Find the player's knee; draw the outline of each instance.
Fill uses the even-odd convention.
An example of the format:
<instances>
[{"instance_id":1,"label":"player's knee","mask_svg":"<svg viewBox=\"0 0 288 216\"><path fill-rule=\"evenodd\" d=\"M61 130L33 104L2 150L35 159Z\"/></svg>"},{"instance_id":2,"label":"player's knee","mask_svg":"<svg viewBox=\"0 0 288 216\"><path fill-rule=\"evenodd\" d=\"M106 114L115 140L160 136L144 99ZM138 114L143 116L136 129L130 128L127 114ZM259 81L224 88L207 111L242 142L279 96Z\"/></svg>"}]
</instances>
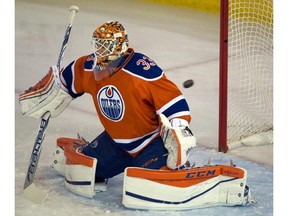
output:
<instances>
[{"instance_id":1,"label":"player's knee","mask_svg":"<svg viewBox=\"0 0 288 216\"><path fill-rule=\"evenodd\" d=\"M164 166L166 166L167 157L167 153L168 153L165 147L164 147L162 139L159 137L158 137L151 143L141 152L138 154L136 158L134 158L134 166L136 167L140 167L150 169L159 169Z\"/></svg>"}]
</instances>

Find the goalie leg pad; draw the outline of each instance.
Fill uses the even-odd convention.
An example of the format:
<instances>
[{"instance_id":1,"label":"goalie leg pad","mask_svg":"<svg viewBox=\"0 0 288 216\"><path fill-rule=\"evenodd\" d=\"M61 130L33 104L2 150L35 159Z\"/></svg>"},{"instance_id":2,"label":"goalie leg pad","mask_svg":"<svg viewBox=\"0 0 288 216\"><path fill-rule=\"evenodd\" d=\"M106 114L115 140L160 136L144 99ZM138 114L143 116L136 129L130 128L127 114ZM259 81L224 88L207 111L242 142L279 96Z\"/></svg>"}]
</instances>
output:
<instances>
[{"instance_id":1,"label":"goalie leg pad","mask_svg":"<svg viewBox=\"0 0 288 216\"><path fill-rule=\"evenodd\" d=\"M64 176L65 176L65 169L66 161L66 157L64 154L65 147L67 147L73 145L74 145L74 149L81 146L82 147L83 147L88 143L82 139L76 139L61 137L63 138L58 138L57 141L56 147L53 153L53 161L52 168L60 174ZM66 153L67 155L68 148L66 149Z\"/></svg>"},{"instance_id":2,"label":"goalie leg pad","mask_svg":"<svg viewBox=\"0 0 288 216\"><path fill-rule=\"evenodd\" d=\"M54 163L52 167L59 173L65 177L65 187L74 193L82 196L91 198L96 195L95 190L95 177L96 171L97 159L85 155L81 153L81 149L86 145L85 141L80 139L60 138L57 141L57 145L56 150L54 154ZM103 184L100 191L104 191L107 190L103 188ZM106 187L106 182L104 182Z\"/></svg>"},{"instance_id":3,"label":"goalie leg pad","mask_svg":"<svg viewBox=\"0 0 288 216\"><path fill-rule=\"evenodd\" d=\"M93 158L91 158L92 166L87 166L80 164L72 164L66 165L65 174L65 187L75 194L90 198L95 197L96 193L94 189L95 181L95 176L97 161L97 159Z\"/></svg>"},{"instance_id":4,"label":"goalie leg pad","mask_svg":"<svg viewBox=\"0 0 288 216\"><path fill-rule=\"evenodd\" d=\"M56 147L53 153L53 161L52 168L60 174L60 175L65 176L65 168L66 158L64 154L64 148L57 146Z\"/></svg>"},{"instance_id":5,"label":"goalie leg pad","mask_svg":"<svg viewBox=\"0 0 288 216\"><path fill-rule=\"evenodd\" d=\"M123 192L123 205L128 208L152 210L181 210L221 205L228 206L241 205L246 204L245 192L246 180L246 172L244 169L221 165L217 165L217 166L194 168L186 170L172 171L162 170L151 170L139 168L132 168L130 167L125 170Z\"/></svg>"}]
</instances>

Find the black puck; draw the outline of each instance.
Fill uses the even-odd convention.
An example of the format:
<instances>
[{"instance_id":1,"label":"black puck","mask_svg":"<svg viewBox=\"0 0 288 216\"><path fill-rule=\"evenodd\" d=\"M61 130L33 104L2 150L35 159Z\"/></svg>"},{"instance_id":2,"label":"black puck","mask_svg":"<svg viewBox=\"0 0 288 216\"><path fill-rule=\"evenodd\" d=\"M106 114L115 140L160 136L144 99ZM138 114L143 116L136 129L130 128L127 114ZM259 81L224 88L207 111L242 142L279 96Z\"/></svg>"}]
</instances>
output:
<instances>
[{"instance_id":1,"label":"black puck","mask_svg":"<svg viewBox=\"0 0 288 216\"><path fill-rule=\"evenodd\" d=\"M189 79L184 82L183 83L183 87L185 88L189 88L194 85L194 81L191 79Z\"/></svg>"}]
</instances>

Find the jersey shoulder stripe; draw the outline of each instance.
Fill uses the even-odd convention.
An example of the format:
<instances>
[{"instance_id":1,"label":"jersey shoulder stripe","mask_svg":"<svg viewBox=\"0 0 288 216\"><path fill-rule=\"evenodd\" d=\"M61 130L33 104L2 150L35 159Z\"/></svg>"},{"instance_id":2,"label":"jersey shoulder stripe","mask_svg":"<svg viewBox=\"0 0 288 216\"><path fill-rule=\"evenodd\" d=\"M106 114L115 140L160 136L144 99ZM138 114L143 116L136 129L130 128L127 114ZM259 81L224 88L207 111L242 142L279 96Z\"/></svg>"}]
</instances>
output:
<instances>
[{"instance_id":1,"label":"jersey shoulder stripe","mask_svg":"<svg viewBox=\"0 0 288 216\"><path fill-rule=\"evenodd\" d=\"M75 98L80 96L84 93L78 94L74 88L74 69L75 61L72 61L66 68L65 67L61 73L60 78L62 86L66 87L64 89L64 90L69 93L71 97Z\"/></svg>"},{"instance_id":2,"label":"jersey shoulder stripe","mask_svg":"<svg viewBox=\"0 0 288 216\"><path fill-rule=\"evenodd\" d=\"M146 56L140 53L135 52L129 61L122 69L123 71L128 73L133 76L149 81L151 81L159 79L163 76L163 71L153 60Z\"/></svg>"},{"instance_id":3,"label":"jersey shoulder stripe","mask_svg":"<svg viewBox=\"0 0 288 216\"><path fill-rule=\"evenodd\" d=\"M61 73L60 79L63 87L66 87L63 89L67 92L74 98L78 97L84 94L84 92L83 88L80 89L82 89L79 93L74 86L78 85L82 86L82 81L85 77L85 73L88 72L87 75L92 74L89 72L93 72L94 65L95 59L95 55L93 54L89 54L91 55L86 55L81 57L76 60L72 61L69 65L65 67ZM78 75L78 79L74 78ZM79 77L80 79L81 81L79 81Z\"/></svg>"}]
</instances>

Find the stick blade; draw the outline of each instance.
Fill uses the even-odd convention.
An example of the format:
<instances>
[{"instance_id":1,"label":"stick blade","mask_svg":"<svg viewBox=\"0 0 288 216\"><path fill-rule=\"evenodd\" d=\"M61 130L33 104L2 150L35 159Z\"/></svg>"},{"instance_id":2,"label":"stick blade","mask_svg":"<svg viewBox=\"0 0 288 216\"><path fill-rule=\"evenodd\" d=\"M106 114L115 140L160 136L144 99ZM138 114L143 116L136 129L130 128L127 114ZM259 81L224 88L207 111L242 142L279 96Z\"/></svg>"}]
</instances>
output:
<instances>
[{"instance_id":1,"label":"stick blade","mask_svg":"<svg viewBox=\"0 0 288 216\"><path fill-rule=\"evenodd\" d=\"M36 187L34 183L31 184L27 187L24 189L24 193L27 198L36 203L40 204L44 202L48 196L48 192L44 191L41 190Z\"/></svg>"}]
</instances>

